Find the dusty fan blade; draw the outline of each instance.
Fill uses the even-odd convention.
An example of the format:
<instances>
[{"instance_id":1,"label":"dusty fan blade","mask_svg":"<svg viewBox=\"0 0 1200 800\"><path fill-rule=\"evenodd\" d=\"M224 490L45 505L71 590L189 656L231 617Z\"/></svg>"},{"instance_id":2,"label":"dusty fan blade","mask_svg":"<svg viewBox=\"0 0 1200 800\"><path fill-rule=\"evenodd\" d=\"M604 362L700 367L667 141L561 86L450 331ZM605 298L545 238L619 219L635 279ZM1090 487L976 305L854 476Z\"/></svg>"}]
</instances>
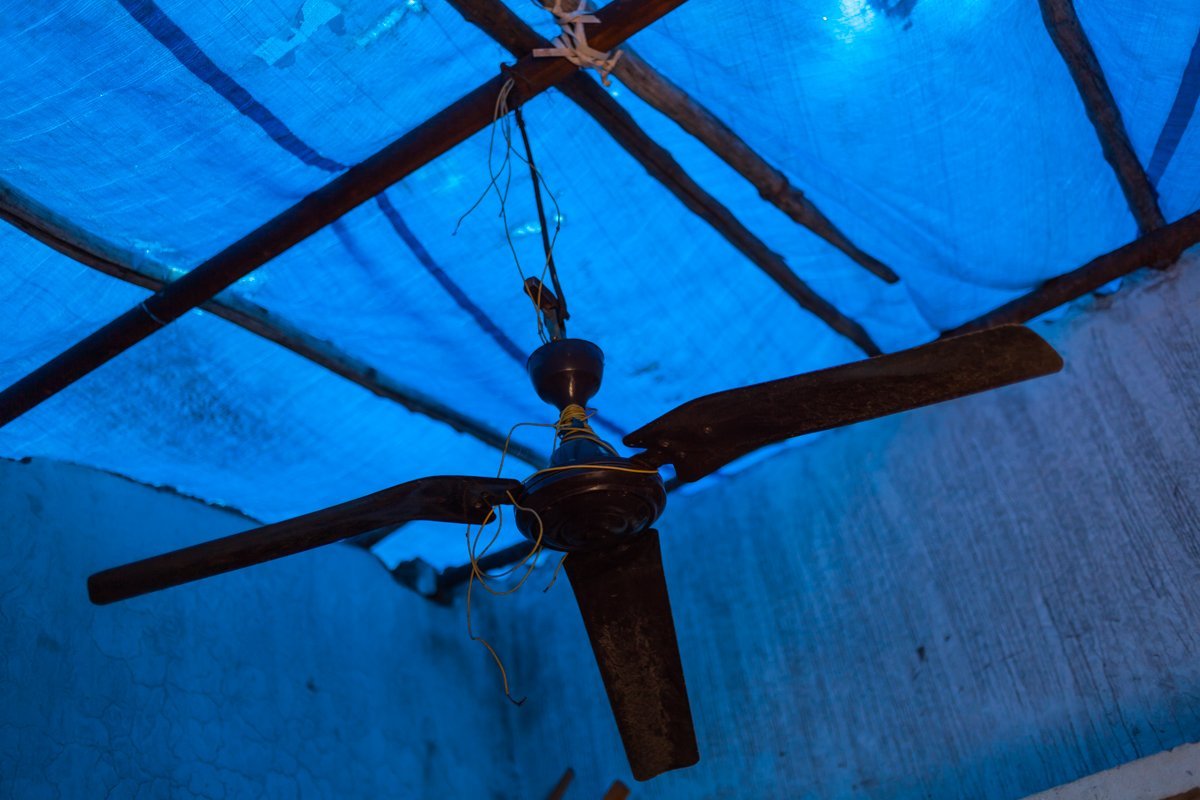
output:
<instances>
[{"instance_id":1,"label":"dusty fan blade","mask_svg":"<svg viewBox=\"0 0 1200 800\"><path fill-rule=\"evenodd\" d=\"M1002 326L828 369L708 395L683 404L623 438L626 445L647 450L634 458L651 465L673 464L680 481L694 481L759 448L801 435L851 424L969 395L1059 371L1063 363L1057 352L1034 332L1021 326Z\"/></svg>"},{"instance_id":2,"label":"dusty fan blade","mask_svg":"<svg viewBox=\"0 0 1200 800\"><path fill-rule=\"evenodd\" d=\"M99 606L312 549L381 527L414 520L472 523L482 523L492 506L509 502L508 491L516 497L522 486L518 481L457 476L423 478L305 515L99 572L89 577L87 584L90 599Z\"/></svg>"},{"instance_id":3,"label":"dusty fan blade","mask_svg":"<svg viewBox=\"0 0 1200 800\"><path fill-rule=\"evenodd\" d=\"M634 777L641 782L661 773L695 764L699 757L662 564L658 533L652 530L616 550L570 553L563 565L575 594Z\"/></svg>"}]
</instances>

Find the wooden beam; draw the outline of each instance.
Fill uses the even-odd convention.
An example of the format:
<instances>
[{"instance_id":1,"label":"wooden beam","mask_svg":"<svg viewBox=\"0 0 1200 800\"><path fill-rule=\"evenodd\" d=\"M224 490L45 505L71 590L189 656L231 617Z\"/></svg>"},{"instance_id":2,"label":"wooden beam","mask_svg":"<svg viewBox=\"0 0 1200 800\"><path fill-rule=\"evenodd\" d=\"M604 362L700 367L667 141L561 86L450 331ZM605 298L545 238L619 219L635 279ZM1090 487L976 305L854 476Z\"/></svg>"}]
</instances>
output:
<instances>
[{"instance_id":1,"label":"wooden beam","mask_svg":"<svg viewBox=\"0 0 1200 800\"><path fill-rule=\"evenodd\" d=\"M187 312L217 295L231 284L491 124L497 97L508 76L500 75L467 94L363 162L355 166L192 270L0 393L0 426L7 424ZM686 0L614 0L596 14L604 21L592 38L597 49L611 49ZM511 72L519 80L509 99L510 108L521 104L576 72L576 67L562 58L522 58Z\"/></svg>"},{"instance_id":2,"label":"wooden beam","mask_svg":"<svg viewBox=\"0 0 1200 800\"><path fill-rule=\"evenodd\" d=\"M1048 281L1036 290L970 322L942 334L947 337L1006 324L1024 323L1060 305L1078 298L1140 268L1176 261L1185 250L1200 243L1200 210L1092 261L1076 270ZM516 562L529 552L530 543L522 542L489 556L488 569L498 569ZM445 596L469 577L469 565L445 569L438 580L439 592ZM668 484L668 492L677 487L678 483L673 481Z\"/></svg>"},{"instance_id":3,"label":"wooden beam","mask_svg":"<svg viewBox=\"0 0 1200 800\"><path fill-rule=\"evenodd\" d=\"M763 199L777 207L797 223L811 231L841 251L856 263L886 282L895 283L900 279L892 269L854 244L802 191L792 185L784 173L767 162L722 120L647 62L629 43L620 48L622 54L611 74L646 103L672 120L751 183ZM578 8L579 0L561 0L561 9L570 12Z\"/></svg>"},{"instance_id":4,"label":"wooden beam","mask_svg":"<svg viewBox=\"0 0 1200 800\"><path fill-rule=\"evenodd\" d=\"M613 782L601 800L627 800L631 793L627 786L622 782L618 780Z\"/></svg>"},{"instance_id":5,"label":"wooden beam","mask_svg":"<svg viewBox=\"0 0 1200 800\"><path fill-rule=\"evenodd\" d=\"M564 800L569 786L574 778L574 772L572 768L567 768L563 775L551 791L545 800Z\"/></svg>"},{"instance_id":6,"label":"wooden beam","mask_svg":"<svg viewBox=\"0 0 1200 800\"><path fill-rule=\"evenodd\" d=\"M1116 250L1097 258L1077 269L1045 282L1035 290L953 330L945 332L942 336L951 336L1000 325L1026 322L1063 304L1072 301L1140 268L1175 262L1186 249L1200 243L1200 210L1158 229Z\"/></svg>"},{"instance_id":7,"label":"wooden beam","mask_svg":"<svg viewBox=\"0 0 1200 800\"><path fill-rule=\"evenodd\" d=\"M834 330L853 342L868 355L878 355L881 351L864 329L819 295L793 272L781 256L774 252L738 220L729 209L696 183L664 148L651 138L602 87L583 73L577 72L559 85L559 89L588 113L659 182L763 271L800 305L818 317ZM498 0L446 0L462 15L523 61L526 53L549 44Z\"/></svg>"},{"instance_id":8,"label":"wooden beam","mask_svg":"<svg viewBox=\"0 0 1200 800\"><path fill-rule=\"evenodd\" d=\"M883 352L861 325L844 314L815 291L792 270L781 256L773 251L733 215L729 209L701 187L687 174L666 149L653 140L619 104L595 81L580 72L560 84L560 90L582 107L657 180L698 216L711 226L771 279L799 305L820 319L829 327L852 342L870 357Z\"/></svg>"},{"instance_id":9,"label":"wooden beam","mask_svg":"<svg viewBox=\"0 0 1200 800\"><path fill-rule=\"evenodd\" d=\"M1130 208L1138 224L1140 234L1144 235L1166 224L1157 200L1157 193L1140 162L1130 140L1120 112L1097 58L1076 13L1073 0L1039 0L1044 24L1066 65L1082 99L1088 116L1099 138L1104 156L1113 169Z\"/></svg>"},{"instance_id":10,"label":"wooden beam","mask_svg":"<svg viewBox=\"0 0 1200 800\"><path fill-rule=\"evenodd\" d=\"M329 342L313 337L263 308L233 295L203 302L199 307L263 338L273 342L385 399L397 402L408 410L445 424L457 431L498 449L503 448L506 435L386 375L364 362L345 353ZM144 259L139 266L132 265L127 255L65 221L33 200L0 186L0 218L59 252L102 273L155 292L161 291L169 282L169 270L164 266ZM520 444L509 444L510 455L539 469L546 464L546 457Z\"/></svg>"}]
</instances>

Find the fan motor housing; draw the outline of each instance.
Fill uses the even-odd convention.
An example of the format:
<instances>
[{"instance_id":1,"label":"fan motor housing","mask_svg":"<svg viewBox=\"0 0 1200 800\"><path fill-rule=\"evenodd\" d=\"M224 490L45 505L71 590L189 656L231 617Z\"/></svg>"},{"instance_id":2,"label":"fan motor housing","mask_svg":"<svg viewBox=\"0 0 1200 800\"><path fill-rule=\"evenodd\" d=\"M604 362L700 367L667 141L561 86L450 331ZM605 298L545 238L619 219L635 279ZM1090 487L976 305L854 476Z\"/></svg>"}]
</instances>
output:
<instances>
[{"instance_id":1,"label":"fan motor housing","mask_svg":"<svg viewBox=\"0 0 1200 800\"><path fill-rule=\"evenodd\" d=\"M647 530L660 516L666 505L665 488L659 474L642 471L627 472L622 469L639 469L623 458L611 457L606 459L589 459L589 465L533 474L525 483L525 490L516 513L517 526L528 539L536 541L540 533L544 547L560 551L585 551L607 549Z\"/></svg>"},{"instance_id":2,"label":"fan motor housing","mask_svg":"<svg viewBox=\"0 0 1200 800\"><path fill-rule=\"evenodd\" d=\"M603 376L604 356L600 348L593 343L582 339L558 339L541 346L529 356L526 367L535 389L541 399L561 410L571 404L585 406L600 388Z\"/></svg>"},{"instance_id":3,"label":"fan motor housing","mask_svg":"<svg viewBox=\"0 0 1200 800\"><path fill-rule=\"evenodd\" d=\"M569 552L607 549L648 530L665 508L666 494L660 475L619 456L608 446L593 437L563 440L550 459L551 467L528 477L515 520L524 536L549 548ZM585 406L600 388L604 365L604 353L593 343L580 339L556 339L538 348L529 357L526 368L540 398L561 410L570 405ZM585 422L578 422L573 425L591 430Z\"/></svg>"}]
</instances>

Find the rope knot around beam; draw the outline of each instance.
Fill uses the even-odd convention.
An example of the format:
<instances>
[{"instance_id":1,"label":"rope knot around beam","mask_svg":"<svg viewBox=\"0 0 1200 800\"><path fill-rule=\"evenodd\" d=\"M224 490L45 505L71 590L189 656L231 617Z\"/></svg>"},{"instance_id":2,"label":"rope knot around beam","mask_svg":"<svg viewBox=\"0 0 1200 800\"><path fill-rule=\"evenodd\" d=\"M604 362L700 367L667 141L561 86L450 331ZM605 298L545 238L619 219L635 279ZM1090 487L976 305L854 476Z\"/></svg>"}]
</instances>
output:
<instances>
[{"instance_id":1,"label":"rope knot around beam","mask_svg":"<svg viewBox=\"0 0 1200 800\"><path fill-rule=\"evenodd\" d=\"M588 11L587 0L581 0L573 10L563 9L562 0L554 0L552 6L543 5L555 18L561 30L560 34L552 40L553 47L532 49L533 57L562 57L579 68L594 69L599 73L603 86L611 86L610 74L615 68L623 52L619 50L605 52L589 46L585 25L599 23L600 19Z\"/></svg>"}]
</instances>

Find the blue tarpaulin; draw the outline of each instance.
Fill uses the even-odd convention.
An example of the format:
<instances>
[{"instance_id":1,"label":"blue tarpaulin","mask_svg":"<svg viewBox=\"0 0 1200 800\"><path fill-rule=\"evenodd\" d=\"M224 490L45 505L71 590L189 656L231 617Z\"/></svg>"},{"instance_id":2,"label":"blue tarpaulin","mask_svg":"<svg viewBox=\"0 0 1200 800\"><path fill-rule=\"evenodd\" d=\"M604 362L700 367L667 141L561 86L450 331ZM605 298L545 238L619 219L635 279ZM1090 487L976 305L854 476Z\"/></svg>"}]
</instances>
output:
<instances>
[{"instance_id":1,"label":"blue tarpaulin","mask_svg":"<svg viewBox=\"0 0 1200 800\"><path fill-rule=\"evenodd\" d=\"M766 4L744 0L692 0L631 41L646 60L716 114L818 205L859 247L896 269L902 281L888 286L766 202L735 172L618 82L608 90L686 169L800 275L890 351L924 342L1136 237L1137 227L1064 63L1031 0L831 0ZM54 4L0 2L0 186L4 199L137 270L170 278L184 273L491 77L510 56L440 0L102 0ZM368 391L211 313L197 310L0 431L0 454L72 460L237 507L263 520L281 519L430 473L492 474L500 461L497 449ZM555 420L529 387L523 359L540 343L508 242L534 274L542 256L527 172L513 169L505 223L492 195L458 225L488 185L493 132L486 130L234 285L227 294L504 433L516 422ZM581 109L553 90L529 103L526 114L539 165L558 203L561 225L555 252L571 307L570 334L598 342L607 354L605 386L595 402L601 432L613 439L696 395L854 360L860 352L812 316L655 180ZM1193 1L1078 0L1080 16L1168 222L1200 208L1200 6ZM12 227L0 226L0 383L8 385L145 297L148 291L78 264ZM391 559L419 555L440 564L463 560L462 539L451 530L390 544ZM548 37L557 32L551 16L530 2L512 0L512 8ZM545 451L551 438L544 428L525 428L514 440ZM505 473L519 478L531 468L511 460Z\"/></svg>"}]
</instances>

